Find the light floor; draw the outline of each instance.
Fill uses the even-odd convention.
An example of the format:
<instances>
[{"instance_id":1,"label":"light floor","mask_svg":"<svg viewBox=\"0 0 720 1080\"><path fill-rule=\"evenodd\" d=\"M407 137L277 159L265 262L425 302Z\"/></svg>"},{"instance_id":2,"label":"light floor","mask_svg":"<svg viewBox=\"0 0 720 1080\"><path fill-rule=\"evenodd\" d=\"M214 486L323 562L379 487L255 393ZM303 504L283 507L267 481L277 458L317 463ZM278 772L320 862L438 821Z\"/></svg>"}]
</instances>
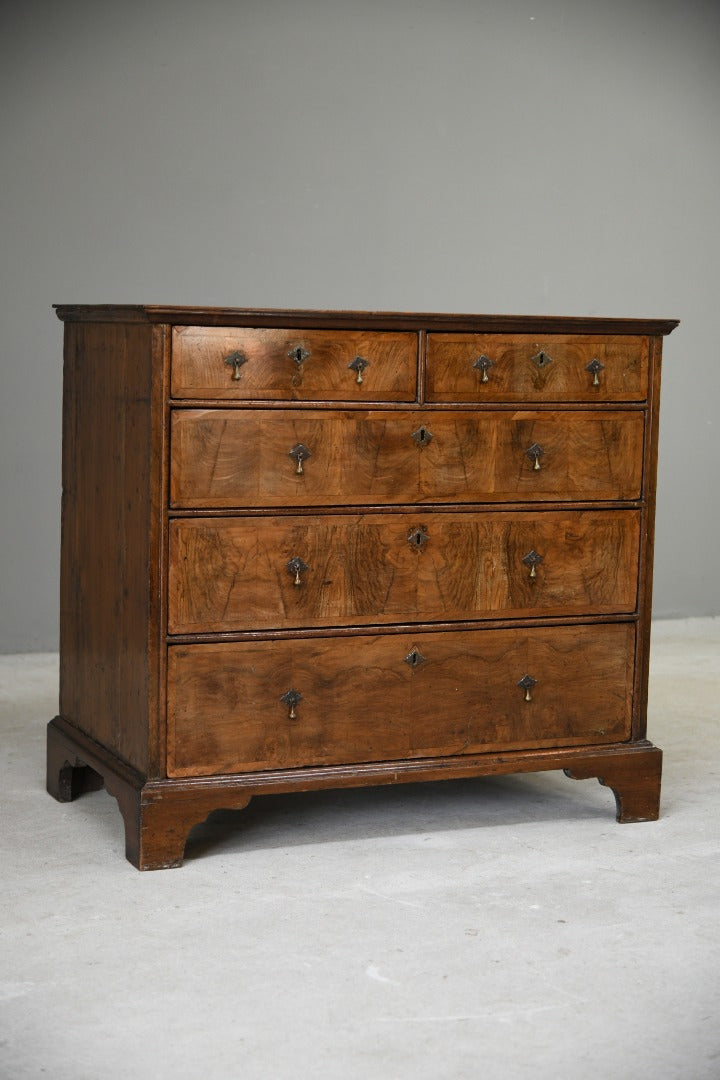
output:
<instances>
[{"instance_id":1,"label":"light floor","mask_svg":"<svg viewBox=\"0 0 720 1080\"><path fill-rule=\"evenodd\" d=\"M651 675L650 737L666 751L661 821L617 826L612 793L594 781L575 782L558 773L255 799L245 811L219 813L193 832L184 868L141 874L124 860L122 823L114 800L101 790L61 806L44 792L44 726L56 709L56 656L0 657L1 840L0 1077L93 1080L164 1078L451 1080L458 1078L558 1080L718 1080L720 1076L720 619L655 623Z\"/></svg>"}]
</instances>

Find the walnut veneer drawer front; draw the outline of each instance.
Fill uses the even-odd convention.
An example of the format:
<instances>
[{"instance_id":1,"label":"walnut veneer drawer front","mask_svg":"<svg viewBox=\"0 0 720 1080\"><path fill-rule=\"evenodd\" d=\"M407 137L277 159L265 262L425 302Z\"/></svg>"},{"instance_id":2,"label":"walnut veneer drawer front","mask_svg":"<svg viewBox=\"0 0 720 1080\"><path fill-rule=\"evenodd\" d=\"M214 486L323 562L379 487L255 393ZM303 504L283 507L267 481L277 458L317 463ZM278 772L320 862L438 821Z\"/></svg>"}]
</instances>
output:
<instances>
[{"instance_id":1,"label":"walnut veneer drawer front","mask_svg":"<svg viewBox=\"0 0 720 1080\"><path fill-rule=\"evenodd\" d=\"M641 492L644 415L641 411L476 412L472 411L348 411L203 409L173 411L171 447L171 505L178 507L259 507L503 501L636 500Z\"/></svg>"},{"instance_id":2,"label":"walnut veneer drawer front","mask_svg":"<svg viewBox=\"0 0 720 1080\"><path fill-rule=\"evenodd\" d=\"M638 510L531 513L414 513L174 520L170 525L169 624L170 633L198 633L239 630L485 618L630 613L636 606L640 518Z\"/></svg>"},{"instance_id":3,"label":"walnut veneer drawer front","mask_svg":"<svg viewBox=\"0 0 720 1080\"><path fill-rule=\"evenodd\" d=\"M315 401L341 401L364 400L410 401L415 399L417 381L418 335L411 333L306 330L188 326L173 328L172 355L172 393L175 398L280 399Z\"/></svg>"},{"instance_id":4,"label":"walnut veneer drawer front","mask_svg":"<svg viewBox=\"0 0 720 1080\"><path fill-rule=\"evenodd\" d=\"M331 639L316 638L172 647L169 651L169 774L194 776L361 761L374 761L439 754L460 754L491 750L611 742L628 738L632 691L632 625L616 624L599 627L423 633Z\"/></svg>"},{"instance_id":5,"label":"walnut veneer drawer front","mask_svg":"<svg viewBox=\"0 0 720 1080\"><path fill-rule=\"evenodd\" d=\"M180 865L190 830L216 809L245 807L254 795L561 769L574 779L598 778L615 793L619 821L654 820L659 814L661 752L646 739L653 530L662 337L676 325L672 321L157 307L61 307L65 328L63 416L60 713L48 728L48 790L62 802L104 783L124 814L127 857L142 870Z\"/></svg>"},{"instance_id":6,"label":"walnut veneer drawer front","mask_svg":"<svg viewBox=\"0 0 720 1080\"><path fill-rule=\"evenodd\" d=\"M648 387L648 338L621 336L598 338L564 335L549 336L542 339L529 335L429 334L427 349L427 400L437 402L472 402L533 401L564 402L630 402L646 400Z\"/></svg>"}]
</instances>

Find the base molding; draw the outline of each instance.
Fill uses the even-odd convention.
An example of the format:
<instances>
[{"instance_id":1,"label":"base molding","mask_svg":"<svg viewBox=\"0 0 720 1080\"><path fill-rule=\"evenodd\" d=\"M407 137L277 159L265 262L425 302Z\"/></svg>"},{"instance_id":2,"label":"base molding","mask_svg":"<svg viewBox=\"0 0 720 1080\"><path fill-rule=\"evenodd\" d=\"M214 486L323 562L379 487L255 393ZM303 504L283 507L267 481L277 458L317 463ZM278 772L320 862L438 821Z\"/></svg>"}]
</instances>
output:
<instances>
[{"instance_id":1,"label":"base molding","mask_svg":"<svg viewBox=\"0 0 720 1080\"><path fill-rule=\"evenodd\" d=\"M579 780L595 778L614 792L619 823L657 820L659 815L662 751L645 740L592 748L551 749L308 768L185 779L148 779L58 715L47 726L47 791L60 802L72 801L84 792L103 787L116 798L124 821L127 859L141 871L181 866L188 833L216 809L244 809L254 795L366 786L556 770L563 770L568 777Z\"/></svg>"}]
</instances>

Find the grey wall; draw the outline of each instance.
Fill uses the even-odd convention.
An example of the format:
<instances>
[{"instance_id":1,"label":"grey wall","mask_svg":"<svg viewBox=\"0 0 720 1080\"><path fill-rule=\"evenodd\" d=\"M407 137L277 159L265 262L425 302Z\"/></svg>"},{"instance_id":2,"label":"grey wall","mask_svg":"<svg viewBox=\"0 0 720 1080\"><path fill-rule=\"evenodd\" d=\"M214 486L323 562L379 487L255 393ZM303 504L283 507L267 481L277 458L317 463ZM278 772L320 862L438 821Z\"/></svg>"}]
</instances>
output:
<instances>
[{"instance_id":1,"label":"grey wall","mask_svg":"<svg viewBox=\"0 0 720 1080\"><path fill-rule=\"evenodd\" d=\"M0 487L0 652L56 647L60 480L61 325L49 310L52 302L135 302L680 317L683 325L666 341L655 586L657 615L720 613L720 572L717 553L720 383L715 315L720 297L719 218L720 4L651 0L258 0L183 2L41 3L17 0L4 6L0 69L3 108L2 247L0 254Z\"/></svg>"}]
</instances>

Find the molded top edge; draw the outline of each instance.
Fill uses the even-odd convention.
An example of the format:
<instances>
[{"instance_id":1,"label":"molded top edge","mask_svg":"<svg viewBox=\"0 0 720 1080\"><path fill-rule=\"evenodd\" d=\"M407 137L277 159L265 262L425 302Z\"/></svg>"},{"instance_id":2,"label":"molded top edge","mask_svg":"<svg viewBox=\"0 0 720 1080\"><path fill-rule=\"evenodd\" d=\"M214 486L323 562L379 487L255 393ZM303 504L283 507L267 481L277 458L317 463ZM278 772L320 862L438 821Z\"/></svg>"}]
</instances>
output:
<instances>
[{"instance_id":1,"label":"molded top edge","mask_svg":"<svg viewBox=\"0 0 720 1080\"><path fill-rule=\"evenodd\" d=\"M667 335L679 324L679 320L652 318L633 318L538 316L432 313L302 310L144 305L53 305L59 319L70 322L123 323L162 323L180 325L196 325L342 329L421 330L453 332L518 333L572 333L599 332L607 334L650 335Z\"/></svg>"}]
</instances>

